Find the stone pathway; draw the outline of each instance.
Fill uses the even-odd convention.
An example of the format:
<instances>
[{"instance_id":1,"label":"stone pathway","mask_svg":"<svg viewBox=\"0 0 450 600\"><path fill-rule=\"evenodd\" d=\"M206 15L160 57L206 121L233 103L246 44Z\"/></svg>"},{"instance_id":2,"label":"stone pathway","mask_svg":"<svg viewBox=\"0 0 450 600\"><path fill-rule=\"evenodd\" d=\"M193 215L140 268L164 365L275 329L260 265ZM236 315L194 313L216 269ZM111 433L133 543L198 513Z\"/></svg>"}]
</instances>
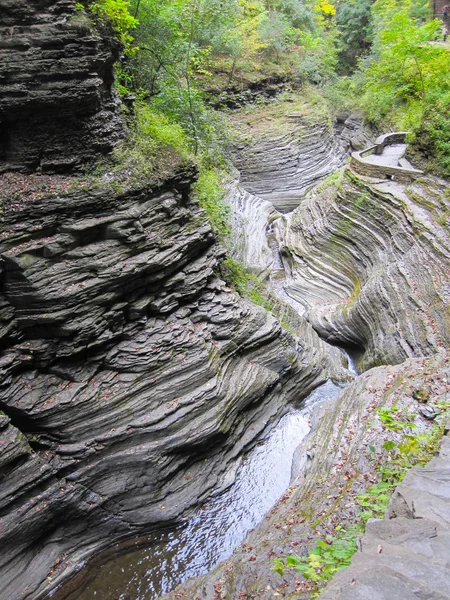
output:
<instances>
[{"instance_id":1,"label":"stone pathway","mask_svg":"<svg viewBox=\"0 0 450 600\"><path fill-rule=\"evenodd\" d=\"M424 467L417 467L408 472L404 480L395 490L384 520L369 520L365 533L359 542L359 550L352 559L351 566L339 572L321 594L320 600L450 600L450 424L448 424L439 454Z\"/></svg>"},{"instance_id":2,"label":"stone pathway","mask_svg":"<svg viewBox=\"0 0 450 600\"><path fill-rule=\"evenodd\" d=\"M385 147L382 154L373 154L364 157L365 162L392 167L396 167L403 166L400 162L402 160L408 144L394 144Z\"/></svg>"},{"instance_id":3,"label":"stone pathway","mask_svg":"<svg viewBox=\"0 0 450 600\"><path fill-rule=\"evenodd\" d=\"M385 147L382 154L373 154L364 158L365 162L384 166L408 168L409 169L415 169L404 156L408 144L393 144Z\"/></svg>"}]
</instances>

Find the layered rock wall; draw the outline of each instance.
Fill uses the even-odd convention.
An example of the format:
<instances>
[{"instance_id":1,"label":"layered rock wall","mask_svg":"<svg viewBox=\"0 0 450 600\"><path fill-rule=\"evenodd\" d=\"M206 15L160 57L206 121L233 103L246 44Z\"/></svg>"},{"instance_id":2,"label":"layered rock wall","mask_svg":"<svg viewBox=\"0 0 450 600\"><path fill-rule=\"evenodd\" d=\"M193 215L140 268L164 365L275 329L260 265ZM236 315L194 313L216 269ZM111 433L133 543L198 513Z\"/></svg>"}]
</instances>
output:
<instances>
[{"instance_id":1,"label":"layered rock wall","mask_svg":"<svg viewBox=\"0 0 450 600\"><path fill-rule=\"evenodd\" d=\"M196 169L179 164L158 183L137 173L116 171L99 178L73 179L66 173L111 150L123 131L113 87L113 65L121 49L70 0L3 0L0 21L0 183L1 215L0 258L0 473L0 586L4 600L43 598L95 552L119 540L181 519L220 485L224 475L263 430L287 411L287 402L300 400L334 370L325 348L309 326L296 328L303 340L283 330L274 316L238 298L218 276L222 254L205 214L189 195ZM8 171L60 172L64 175L2 173Z\"/></svg>"},{"instance_id":2,"label":"layered rock wall","mask_svg":"<svg viewBox=\"0 0 450 600\"><path fill-rule=\"evenodd\" d=\"M272 315L238 298L217 276L221 253L204 213L190 197L189 187L195 173L186 169L161 186L150 184L119 189L107 176L88 188L74 182L74 191L13 196L4 203L2 240L0 245L2 338L0 408L2 485L0 538L2 543L0 582L4 599L39 598L69 574L82 560L116 540L177 520L218 486L224 473L265 426L282 415L289 401L298 400L329 375L331 366L325 348L310 330L302 341L284 331Z\"/></svg>"},{"instance_id":3,"label":"layered rock wall","mask_svg":"<svg viewBox=\"0 0 450 600\"><path fill-rule=\"evenodd\" d=\"M113 86L113 63L119 59L121 48L103 25L103 31L83 12L75 11L75 0L2 0L0 15L0 173L12 169L27 171L64 172L86 165L100 155L108 153L123 135L123 125L118 101Z\"/></svg>"},{"instance_id":4,"label":"layered rock wall","mask_svg":"<svg viewBox=\"0 0 450 600\"><path fill-rule=\"evenodd\" d=\"M252 127L244 124L246 135L245 140L236 148L236 165L241 174L241 185L247 192L271 202L278 211L287 212L297 207L307 190L343 163L345 153L334 133L333 128L328 116L306 116L291 109L287 105L286 112L274 122L263 115L260 123ZM243 115L241 119L245 123Z\"/></svg>"},{"instance_id":5,"label":"layered rock wall","mask_svg":"<svg viewBox=\"0 0 450 600\"><path fill-rule=\"evenodd\" d=\"M361 368L387 363L398 363L412 356L430 355L447 347L450 339L448 268L449 264L449 235L446 217L448 213L445 181L422 178L408 186L397 183L361 178L346 169L340 181L331 181L310 194L298 209L286 218L286 230L280 231L280 245L288 275L287 292L307 308L309 320L320 335L332 342L353 346L362 350Z\"/></svg>"}]
</instances>

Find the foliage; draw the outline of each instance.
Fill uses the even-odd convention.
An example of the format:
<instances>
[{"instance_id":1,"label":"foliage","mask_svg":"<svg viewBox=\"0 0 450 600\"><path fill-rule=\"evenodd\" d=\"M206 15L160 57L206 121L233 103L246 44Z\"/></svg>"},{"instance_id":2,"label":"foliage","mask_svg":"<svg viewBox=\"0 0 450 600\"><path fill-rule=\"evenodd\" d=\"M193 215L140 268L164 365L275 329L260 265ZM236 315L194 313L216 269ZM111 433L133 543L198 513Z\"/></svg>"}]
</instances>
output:
<instances>
[{"instance_id":1,"label":"foliage","mask_svg":"<svg viewBox=\"0 0 450 600\"><path fill-rule=\"evenodd\" d=\"M375 463L379 481L368 488L366 492L359 494L356 499L360 510L359 521L346 529L338 525L335 529L335 535L327 535L323 540L319 540L311 551L305 556L294 555L273 559L271 569L284 576L286 570L293 569L302 574L304 578L314 583L315 587L312 597L317 597L323 584L330 580L337 571L349 565L352 557L357 548L357 539L364 531L365 523L371 518L383 518L394 488L400 483L408 469L416 465L426 464L434 455L442 438L444 423L450 412L450 402L438 403L442 412L428 433L411 435L411 430L417 426L412 422L412 415L395 405L387 408L380 408L376 410L382 426L396 436L402 433L400 442L393 438L384 442L380 452L373 445L369 446L370 459Z\"/></svg>"},{"instance_id":2,"label":"foliage","mask_svg":"<svg viewBox=\"0 0 450 600\"><path fill-rule=\"evenodd\" d=\"M401 431L408 428L411 429L416 427L415 424L408 421L403 421L399 420L400 409L395 405L388 408L377 408L376 411L383 426L383 427L392 431Z\"/></svg>"},{"instance_id":3,"label":"foliage","mask_svg":"<svg viewBox=\"0 0 450 600\"><path fill-rule=\"evenodd\" d=\"M292 77L299 68L302 75L312 75L312 82L327 77L327 58L335 55L333 39L334 6L327 0L320 0L314 5L306 0L274 0L270 2L258 0L177 0L173 3L166 0L133 0L132 5L139 22L136 32L136 38L140 51L130 65L137 87L144 89L152 96L163 92L167 81L184 81L187 88L191 83L206 84L214 71L217 76L227 72L228 84L244 73L252 78L274 74ZM188 85L187 74L191 80Z\"/></svg>"},{"instance_id":4,"label":"foliage","mask_svg":"<svg viewBox=\"0 0 450 600\"><path fill-rule=\"evenodd\" d=\"M424 109L421 113L421 122L415 127L413 143L427 156L436 158L438 168L440 173L448 177L450 176L450 90L434 90L429 93L427 100L427 104L430 110ZM433 170L433 165L428 165L429 169Z\"/></svg>"},{"instance_id":5,"label":"foliage","mask_svg":"<svg viewBox=\"0 0 450 600\"><path fill-rule=\"evenodd\" d=\"M359 534L355 527L346 530L339 526L336 529L339 535L333 536L329 535L323 540L319 540L316 545L307 556L303 557L296 555L287 555L285 562L281 559L274 559L272 569L283 576L285 568L293 568L307 579L313 582L326 582L330 580L336 572L345 567L349 566L351 558L357 549L356 541Z\"/></svg>"},{"instance_id":6,"label":"foliage","mask_svg":"<svg viewBox=\"0 0 450 600\"><path fill-rule=\"evenodd\" d=\"M230 208L224 201L225 192L223 183L223 172L214 168L202 170L194 187L194 195L198 200L200 205L206 212L213 229L217 232L219 239L223 241L230 232L229 225L229 216Z\"/></svg>"},{"instance_id":7,"label":"foliage","mask_svg":"<svg viewBox=\"0 0 450 600\"><path fill-rule=\"evenodd\" d=\"M255 304L261 306L270 311L273 308L269 293L266 288L262 280L249 269L244 266L243 264L236 260L229 258L224 261L222 268L222 275L225 279L238 294L249 299Z\"/></svg>"},{"instance_id":8,"label":"foliage","mask_svg":"<svg viewBox=\"0 0 450 600\"><path fill-rule=\"evenodd\" d=\"M172 121L165 115L152 110L146 103L136 103L135 110L136 119L135 126L137 134L136 139L140 141L144 140L153 147L155 151L163 147L170 147L185 157L188 153L189 144L188 139L182 127L177 123Z\"/></svg>"},{"instance_id":9,"label":"foliage","mask_svg":"<svg viewBox=\"0 0 450 600\"><path fill-rule=\"evenodd\" d=\"M147 104L141 101L135 104L133 121L128 141L116 148L113 154L118 169L129 169L133 176L145 177L154 176L164 177L164 173L170 172L172 165L180 164L191 159L190 141L181 126L164 115L156 112Z\"/></svg>"},{"instance_id":10,"label":"foliage","mask_svg":"<svg viewBox=\"0 0 450 600\"><path fill-rule=\"evenodd\" d=\"M344 0L337 5L336 22L339 33L338 45L339 53L339 73L346 73L352 72L356 68L358 59L369 51L371 47L373 36L373 29L372 14L371 10L374 0Z\"/></svg>"},{"instance_id":11,"label":"foliage","mask_svg":"<svg viewBox=\"0 0 450 600\"><path fill-rule=\"evenodd\" d=\"M135 28L138 22L130 13L128 0L95 0L89 4L89 9L92 14L98 17L102 18L106 17L111 22L113 29L123 44L126 52L131 52L131 46L133 39L129 31Z\"/></svg>"},{"instance_id":12,"label":"foliage","mask_svg":"<svg viewBox=\"0 0 450 600\"><path fill-rule=\"evenodd\" d=\"M377 0L373 6L374 24L374 43L372 55L361 64L363 79L361 104L373 124L412 131L413 144L435 158L441 173L445 175L450 175L450 131L448 125L450 106L450 53L445 46L432 42L440 36L441 24L438 20L424 22L416 17L422 4L408 0Z\"/></svg>"}]
</instances>

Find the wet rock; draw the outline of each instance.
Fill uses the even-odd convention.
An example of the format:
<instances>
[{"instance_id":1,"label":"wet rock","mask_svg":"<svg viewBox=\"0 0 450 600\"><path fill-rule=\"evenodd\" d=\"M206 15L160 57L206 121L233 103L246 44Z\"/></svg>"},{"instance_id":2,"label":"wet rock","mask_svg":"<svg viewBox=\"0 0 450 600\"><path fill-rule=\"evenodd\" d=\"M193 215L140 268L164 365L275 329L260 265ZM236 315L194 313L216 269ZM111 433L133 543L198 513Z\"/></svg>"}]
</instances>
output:
<instances>
[{"instance_id":1,"label":"wet rock","mask_svg":"<svg viewBox=\"0 0 450 600\"><path fill-rule=\"evenodd\" d=\"M289 401L299 401L335 369L311 329L303 340L285 331L271 314L237 297L215 274L223 254L202 210L188 195L195 172L186 168L160 187L149 184L122 189L118 194L106 180L90 189L46 196L32 196L5 203L0 251L2 275L1 304L3 312L0 400L0 464L2 469L0 538L2 546L0 585L4 599L39 598L77 569L82 561L113 542L179 520L222 484L222 478L267 425L282 417Z\"/></svg>"}]
</instances>

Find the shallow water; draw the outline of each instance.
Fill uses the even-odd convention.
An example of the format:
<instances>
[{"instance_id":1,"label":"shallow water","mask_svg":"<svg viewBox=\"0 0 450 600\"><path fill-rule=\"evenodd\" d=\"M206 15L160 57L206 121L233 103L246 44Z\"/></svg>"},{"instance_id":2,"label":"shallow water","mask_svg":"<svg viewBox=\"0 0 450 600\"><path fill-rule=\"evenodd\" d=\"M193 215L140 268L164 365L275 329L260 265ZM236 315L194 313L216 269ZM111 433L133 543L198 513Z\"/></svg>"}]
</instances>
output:
<instances>
[{"instance_id":1,"label":"shallow water","mask_svg":"<svg viewBox=\"0 0 450 600\"><path fill-rule=\"evenodd\" d=\"M127 549L127 553L120 555L120 545L117 549L118 557L96 570L96 576L79 595L69 597L81 600L152 600L169 591L188 578L206 573L223 560L229 557L234 549L242 543L248 532L258 524L290 485L293 452L310 431L310 411L312 404L337 395L339 388L329 383L314 392L301 410L292 410L281 419L279 423L243 460L237 472L235 483L219 495L210 499L184 526L137 540L135 550Z\"/></svg>"}]
</instances>

